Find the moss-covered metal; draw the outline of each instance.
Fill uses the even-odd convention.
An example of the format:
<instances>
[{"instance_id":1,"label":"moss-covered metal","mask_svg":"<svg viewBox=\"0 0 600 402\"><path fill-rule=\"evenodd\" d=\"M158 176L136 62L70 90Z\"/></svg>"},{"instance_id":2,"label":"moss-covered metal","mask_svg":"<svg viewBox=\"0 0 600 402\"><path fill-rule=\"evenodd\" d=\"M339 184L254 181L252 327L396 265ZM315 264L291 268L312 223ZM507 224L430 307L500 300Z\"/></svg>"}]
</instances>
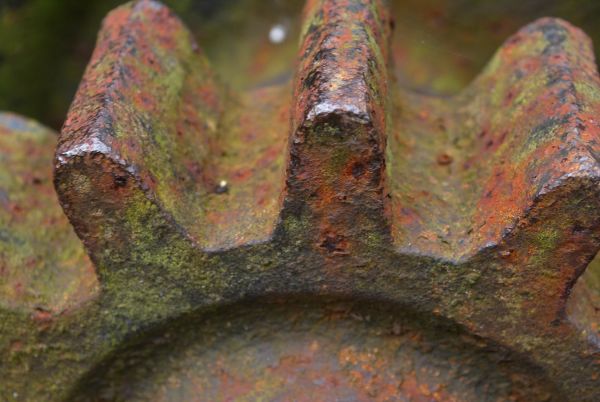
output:
<instances>
[{"instance_id":1,"label":"moss-covered metal","mask_svg":"<svg viewBox=\"0 0 600 402\"><path fill-rule=\"evenodd\" d=\"M600 198L598 154L600 85L589 40L582 32L562 20L545 18L528 25L507 40L480 75L463 92L451 97L426 96L398 85L392 61L397 55L391 39L399 28L384 0L308 0L305 6L295 79L239 94L218 77L188 30L168 8L153 0L141 0L118 7L105 20L95 50L57 143L54 161L54 183L62 207L94 264L99 283L88 273L83 255L64 224L64 248L82 256L81 271L61 269L62 253L40 269L66 279L32 287L48 295L43 313L28 300L2 293L0 345L0 400L170 400L441 400L596 401L599 397L598 273L591 269L577 281L600 247ZM7 138L19 130L30 136L43 129L21 123L7 125ZM40 164L53 153L50 139L39 144ZM20 182L15 191L32 191L33 186ZM59 303L51 299L62 293L68 302ZM89 282L85 292L72 290Z\"/></svg>"}]
</instances>

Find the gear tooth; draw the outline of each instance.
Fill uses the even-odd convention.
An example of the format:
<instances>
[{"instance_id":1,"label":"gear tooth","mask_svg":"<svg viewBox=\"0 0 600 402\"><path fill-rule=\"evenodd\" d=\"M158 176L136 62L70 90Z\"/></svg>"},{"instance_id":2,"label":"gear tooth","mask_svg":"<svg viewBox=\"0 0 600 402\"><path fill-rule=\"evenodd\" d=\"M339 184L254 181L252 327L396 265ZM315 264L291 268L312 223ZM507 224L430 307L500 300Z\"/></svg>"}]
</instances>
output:
<instances>
[{"instance_id":1,"label":"gear tooth","mask_svg":"<svg viewBox=\"0 0 600 402\"><path fill-rule=\"evenodd\" d=\"M390 142L390 152L395 158L391 165L392 231L395 245L400 252L430 256L456 264L475 267L478 286L484 297L490 297L490 289L494 289L495 298L511 301L499 304L512 319L541 331L563 321L565 305L572 286L600 247L600 163L600 124L596 118L600 109L600 84L589 39L581 31L558 19L543 18L523 28L504 43L478 78L461 93L447 101L401 92L395 106L397 115ZM499 325L494 315L472 302L467 302L463 315L476 314L477 325L497 329ZM471 287L472 274L462 280L464 286ZM497 269L484 271L490 265Z\"/></svg>"},{"instance_id":2,"label":"gear tooth","mask_svg":"<svg viewBox=\"0 0 600 402\"><path fill-rule=\"evenodd\" d=\"M404 179L412 195L394 192L394 235L397 246L402 250L457 261L464 261L482 251L500 244L532 211L539 199L563 186L579 191L569 183L575 181L580 183L595 182L600 174L598 141L600 132L594 115L599 111L597 97L599 83L590 42L581 31L558 19L544 18L529 25L507 40L482 73L470 86L447 102L406 94L404 100L397 102L396 110L400 117L393 128L404 142L416 141L414 157L421 160L395 158L407 173L394 169L392 176L396 189ZM410 205L402 200L419 192L432 194ZM403 145L392 137L391 154L401 154ZM418 183L407 176L418 171L427 179ZM431 206L436 198L444 201L435 210ZM417 138L428 132L429 138L418 144ZM452 233L443 233L449 224L453 224ZM430 188L423 188L420 183L434 183Z\"/></svg>"},{"instance_id":3,"label":"gear tooth","mask_svg":"<svg viewBox=\"0 0 600 402\"><path fill-rule=\"evenodd\" d=\"M537 320L542 327L562 320L568 296L576 280L599 249L600 219L600 125L596 117L600 111L600 84L589 39L579 30L559 19L543 18L527 26L505 42L486 70L475 82L472 89L477 94L471 104L479 110L480 128L490 133L475 145L474 151L480 158L480 166L491 166L478 181L480 195L476 202L472 220L475 228L468 253L488 255L520 266L518 271L511 274L514 294L525 291L536 299L522 302L536 304L525 313L529 322ZM496 281L505 280L500 272ZM486 244L496 245L487 250Z\"/></svg>"},{"instance_id":4,"label":"gear tooth","mask_svg":"<svg viewBox=\"0 0 600 402\"><path fill-rule=\"evenodd\" d=\"M377 2L351 1L313 1L307 3L304 13L304 32L299 54L299 63L294 86L294 103L292 107L292 126L284 218L301 210L304 219L311 222L311 233L302 234L311 238L312 244L326 256L350 255L358 245L352 243L363 236L359 233L377 232L384 237L388 235L387 222L385 218L385 148L387 120L387 51L390 34L387 9Z\"/></svg>"},{"instance_id":5,"label":"gear tooth","mask_svg":"<svg viewBox=\"0 0 600 402\"><path fill-rule=\"evenodd\" d=\"M386 125L388 51L391 32L387 8L378 2L346 1L348 0L328 1L308 1L304 11L303 36L299 52L299 60L294 89L293 124L295 128L304 126L329 114L344 114L376 126L384 136Z\"/></svg>"},{"instance_id":6,"label":"gear tooth","mask_svg":"<svg viewBox=\"0 0 600 402\"><path fill-rule=\"evenodd\" d=\"M287 120L279 105L281 90L258 90L248 97L230 93L221 85L187 29L169 9L155 1L139 1L116 8L105 20L94 52L64 126L56 153L56 185L68 215L96 261L105 250L115 247L115 235L130 248L111 254L116 260L105 264L116 265L137 247L150 248L141 235L131 232L135 214L151 206L152 222L187 242L189 249L207 253L268 241L272 236L278 216L284 171L282 160L284 142L279 139L287 127ZM75 183L84 179L90 181L89 191ZM265 102L257 104L251 96L256 96Z\"/></svg>"},{"instance_id":7,"label":"gear tooth","mask_svg":"<svg viewBox=\"0 0 600 402\"><path fill-rule=\"evenodd\" d=\"M580 31L562 20L544 17L522 29L502 46L484 73L476 81L470 90L474 93L471 107L480 110L478 121L479 130L488 132L485 138L476 143L473 152L479 155L481 167L489 164L490 168L479 180L481 196L477 202L474 223L480 228L474 238L471 252L475 252L482 244L501 243L514 228L523 226L520 222L535 214L534 209L545 206L539 200L558 190L567 199L600 177L599 153L600 125L594 117L600 110L600 104L597 100L600 86L589 39ZM569 220L569 211L555 211L556 215Z\"/></svg>"},{"instance_id":8,"label":"gear tooth","mask_svg":"<svg viewBox=\"0 0 600 402\"><path fill-rule=\"evenodd\" d=\"M219 89L205 60L198 52L192 37L176 16L158 2L143 0L122 6L110 13L103 23L96 48L62 130L56 153L56 187L65 211L100 269L112 269L130 258L132 254L154 247L160 249L150 238L160 242L159 237L182 238L193 248L203 240L201 226L194 221L200 219L205 188L206 159L211 150L211 139L222 108ZM156 236L148 236L140 230L151 231Z\"/></svg>"}]
</instances>

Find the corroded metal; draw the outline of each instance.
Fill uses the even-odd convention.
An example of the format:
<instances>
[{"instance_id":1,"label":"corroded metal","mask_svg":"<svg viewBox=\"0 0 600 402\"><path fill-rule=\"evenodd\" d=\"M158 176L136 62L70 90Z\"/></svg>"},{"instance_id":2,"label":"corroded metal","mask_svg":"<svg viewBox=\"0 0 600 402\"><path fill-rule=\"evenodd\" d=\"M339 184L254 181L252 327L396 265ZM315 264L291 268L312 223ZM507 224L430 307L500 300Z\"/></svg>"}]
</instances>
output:
<instances>
[{"instance_id":1,"label":"corroded metal","mask_svg":"<svg viewBox=\"0 0 600 402\"><path fill-rule=\"evenodd\" d=\"M95 265L100 291L88 277L88 298L75 291L52 292L85 282L77 277L50 285L50 295L65 294L63 302L35 308L8 293L3 304L1 396L8 400L547 400L593 401L600 399L597 281L588 275L577 281L600 247L599 120L600 84L589 41L581 31L559 19L539 19L507 40L478 78L456 97L440 98L415 93L398 86L390 69L393 23L386 2L375 0L307 0L296 78L291 83L235 94L214 73L188 31L168 9L154 1L142 0L118 8L106 18L96 48L59 139L54 160L56 189L62 206ZM65 248L76 244L65 237Z\"/></svg>"}]
</instances>

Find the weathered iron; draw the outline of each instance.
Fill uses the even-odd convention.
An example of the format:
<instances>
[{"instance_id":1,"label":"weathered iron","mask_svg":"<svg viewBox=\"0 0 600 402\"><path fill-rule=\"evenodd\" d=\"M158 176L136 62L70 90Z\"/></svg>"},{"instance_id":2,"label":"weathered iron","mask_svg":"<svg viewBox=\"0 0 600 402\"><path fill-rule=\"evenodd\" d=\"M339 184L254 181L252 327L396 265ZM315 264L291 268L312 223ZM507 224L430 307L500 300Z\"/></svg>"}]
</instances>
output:
<instances>
[{"instance_id":1,"label":"weathered iron","mask_svg":"<svg viewBox=\"0 0 600 402\"><path fill-rule=\"evenodd\" d=\"M95 50L58 141L54 162L54 184L62 207L93 262L95 275L52 197L49 181L53 135L38 126L10 115L1 116L2 263L0 399L5 400L417 400L594 401L600 399L599 271L593 267L580 277L600 247L600 85L589 38L563 20L545 18L532 23L506 41L479 77L459 95L442 98L419 94L399 86L391 70L393 20L385 2L377 0L307 0L295 81L241 94L231 90L214 73L186 27L167 8L152 0L141 0L118 8L106 18ZM35 252L44 248L61 250L50 260L40 260Z\"/></svg>"}]
</instances>

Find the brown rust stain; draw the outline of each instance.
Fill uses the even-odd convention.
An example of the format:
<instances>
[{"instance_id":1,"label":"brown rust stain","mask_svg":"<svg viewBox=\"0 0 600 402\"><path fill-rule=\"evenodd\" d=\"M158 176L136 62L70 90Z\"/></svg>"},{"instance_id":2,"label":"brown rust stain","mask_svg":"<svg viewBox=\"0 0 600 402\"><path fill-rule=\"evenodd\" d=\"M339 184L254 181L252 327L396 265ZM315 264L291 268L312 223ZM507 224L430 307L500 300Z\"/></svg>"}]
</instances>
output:
<instances>
[{"instance_id":1,"label":"brown rust stain","mask_svg":"<svg viewBox=\"0 0 600 402\"><path fill-rule=\"evenodd\" d=\"M32 121L10 113L0 113L0 205L0 307L28 312L36 322L45 323L52 320L53 316L76 307L97 294L98 286L94 268L60 208L53 186L51 162L56 141L56 133Z\"/></svg>"},{"instance_id":2,"label":"brown rust stain","mask_svg":"<svg viewBox=\"0 0 600 402\"><path fill-rule=\"evenodd\" d=\"M596 303L580 291L570 300L572 288L600 246L599 134L600 83L587 37L565 21L547 18L528 25L506 41L477 79L455 97L435 97L402 89L391 75L393 21L386 2L375 0L310 0L306 3L296 76L291 82L240 94L229 89L213 71L189 32L172 12L155 1L142 0L119 7L106 18L95 51L59 139L55 162L55 184L62 206L96 266L103 289L94 302L66 318L54 320L50 308L38 305L25 321L7 312L7 322L21 329L13 335L0 336L0 352L11 360L0 371L7 390L35 401L51 387L53 400L97 399L96 388L104 390L103 398L188 399L200 393L214 399L319 398L305 390L322 381L328 397L391 400L400 395L417 400L471 400L483 395L505 400L597 400L599 371L593 311L580 303ZM275 297L285 300L301 295L318 305L289 308L256 301ZM329 298L351 299L370 306L362 312L345 305L330 309ZM20 225L26 218L26 210L5 200L8 216ZM35 385L26 384L23 366L33 369ZM233 312L217 314L221 305L234 305ZM44 182L40 177L30 176L31 187Z\"/></svg>"}]
</instances>

